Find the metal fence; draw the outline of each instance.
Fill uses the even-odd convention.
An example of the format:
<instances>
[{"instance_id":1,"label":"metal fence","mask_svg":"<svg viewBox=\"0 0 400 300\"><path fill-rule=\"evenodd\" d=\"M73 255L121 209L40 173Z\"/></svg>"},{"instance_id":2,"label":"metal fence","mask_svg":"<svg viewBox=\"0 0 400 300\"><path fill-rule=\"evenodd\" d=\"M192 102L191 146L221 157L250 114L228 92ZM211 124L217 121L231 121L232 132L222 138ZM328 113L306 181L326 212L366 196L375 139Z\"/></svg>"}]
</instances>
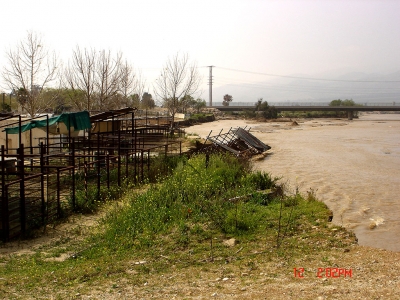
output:
<instances>
[{"instance_id":1,"label":"metal fence","mask_svg":"<svg viewBox=\"0 0 400 300\"><path fill-rule=\"evenodd\" d=\"M77 202L82 194L85 199L93 198L97 201L101 199L103 193L109 192L112 186L120 187L127 181L135 183L143 181L157 171L151 169L159 169L161 165L152 165L152 161L158 157L181 154L181 141L178 135L171 133L171 121L170 117L142 115L135 117L133 111L120 113L112 112L103 117L98 116L92 120L92 128L80 136L50 135L36 139L31 138L27 146L20 142L17 148L11 148L8 144L1 146L0 161L1 182L0 215L0 239L4 242L19 237L27 237L34 229L52 222L63 215L67 211L75 211L82 203Z\"/></svg>"}]
</instances>

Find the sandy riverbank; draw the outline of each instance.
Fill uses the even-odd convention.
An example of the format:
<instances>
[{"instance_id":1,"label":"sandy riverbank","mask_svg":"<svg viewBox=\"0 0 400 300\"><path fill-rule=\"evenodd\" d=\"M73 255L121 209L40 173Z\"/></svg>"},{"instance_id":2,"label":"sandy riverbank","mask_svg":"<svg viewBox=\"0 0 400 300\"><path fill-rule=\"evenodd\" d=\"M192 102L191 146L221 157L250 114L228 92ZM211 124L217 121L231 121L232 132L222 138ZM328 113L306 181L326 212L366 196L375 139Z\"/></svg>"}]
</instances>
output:
<instances>
[{"instance_id":1,"label":"sandy riverbank","mask_svg":"<svg viewBox=\"0 0 400 300\"><path fill-rule=\"evenodd\" d=\"M334 212L333 222L354 231L359 239L358 244L400 252L400 169L400 114L366 114L352 121L345 119L318 119L296 120L299 126L295 126L290 122L258 122L242 120L224 120L192 126L186 129L187 133L194 132L205 138L212 129L212 135L219 133L221 129L228 130L232 127L251 127L251 132L272 148L264 160L256 162L254 167L283 178L293 192L297 187L303 192L313 188L319 198L327 204Z\"/></svg>"}]
</instances>

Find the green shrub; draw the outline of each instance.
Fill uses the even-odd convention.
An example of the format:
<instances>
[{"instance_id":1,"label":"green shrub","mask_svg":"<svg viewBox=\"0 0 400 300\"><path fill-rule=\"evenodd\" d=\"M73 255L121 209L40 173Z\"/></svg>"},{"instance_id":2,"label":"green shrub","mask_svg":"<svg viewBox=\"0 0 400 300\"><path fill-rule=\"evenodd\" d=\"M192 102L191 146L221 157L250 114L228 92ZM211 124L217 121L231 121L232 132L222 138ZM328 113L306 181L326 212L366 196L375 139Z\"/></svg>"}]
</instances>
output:
<instances>
[{"instance_id":1,"label":"green shrub","mask_svg":"<svg viewBox=\"0 0 400 300\"><path fill-rule=\"evenodd\" d=\"M254 187L254 189L259 190L264 190L273 188L276 184L276 183L280 178L277 177L273 178L267 173L259 171L257 171L247 176L250 181L250 182Z\"/></svg>"}]
</instances>

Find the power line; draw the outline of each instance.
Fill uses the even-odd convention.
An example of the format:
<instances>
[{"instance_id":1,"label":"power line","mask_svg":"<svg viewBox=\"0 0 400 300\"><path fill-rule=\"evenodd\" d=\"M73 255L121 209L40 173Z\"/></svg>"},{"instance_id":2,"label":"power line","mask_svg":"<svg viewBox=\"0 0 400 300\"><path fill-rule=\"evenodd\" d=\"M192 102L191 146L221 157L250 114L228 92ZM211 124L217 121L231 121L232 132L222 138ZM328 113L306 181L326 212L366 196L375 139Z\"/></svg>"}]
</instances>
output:
<instances>
[{"instance_id":1,"label":"power line","mask_svg":"<svg viewBox=\"0 0 400 300\"><path fill-rule=\"evenodd\" d=\"M262 88L276 90L306 91L327 92L334 92L338 90L342 92L346 91L350 92L367 94L374 93L388 93L399 92L400 88L386 88L378 87L372 88L356 87L344 86L346 87L334 86L321 86L295 85L291 84L285 85L280 85L260 82L246 81L235 79L226 78L220 77L217 83L227 85L231 84L239 87L258 88Z\"/></svg>"},{"instance_id":2,"label":"power line","mask_svg":"<svg viewBox=\"0 0 400 300\"><path fill-rule=\"evenodd\" d=\"M376 97L378 96L385 97L398 98L398 94L394 94L393 92L383 92L379 91L373 92L364 92L360 91L342 90L317 90L311 91L307 89L292 88L278 87L269 87L253 85L242 85L230 84L235 87L244 88L270 91L283 92L288 92L309 93L320 94L322 93L327 95L338 94L347 94L357 96L372 96Z\"/></svg>"},{"instance_id":3,"label":"power line","mask_svg":"<svg viewBox=\"0 0 400 300\"><path fill-rule=\"evenodd\" d=\"M289 76L273 74L264 73L248 71L235 69L221 67L217 67L220 69L237 72L253 74L260 75L278 77L295 79L310 80L326 81L335 82L353 82L374 83L400 83L400 80L392 80L394 81L387 80L383 81L365 80L351 80L331 79L327 79L317 78L305 77Z\"/></svg>"}]
</instances>

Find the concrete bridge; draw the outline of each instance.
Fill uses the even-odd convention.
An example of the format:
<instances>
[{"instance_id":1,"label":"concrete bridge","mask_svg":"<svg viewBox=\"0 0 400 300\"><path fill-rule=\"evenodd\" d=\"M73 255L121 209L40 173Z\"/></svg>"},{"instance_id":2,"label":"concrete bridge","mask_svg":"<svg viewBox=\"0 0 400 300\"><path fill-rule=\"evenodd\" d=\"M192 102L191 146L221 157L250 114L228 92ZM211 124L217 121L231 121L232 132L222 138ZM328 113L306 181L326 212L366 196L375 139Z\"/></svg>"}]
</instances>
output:
<instances>
[{"instance_id":1,"label":"concrete bridge","mask_svg":"<svg viewBox=\"0 0 400 300\"><path fill-rule=\"evenodd\" d=\"M288 106L280 105L278 106L274 106L278 112L289 111L334 111L347 112L349 120L353 119L354 112L359 111L400 111L400 105L387 106L378 106L380 105L372 106L328 106L298 105ZM236 111L255 110L255 105L250 106L212 106L221 111Z\"/></svg>"}]
</instances>

